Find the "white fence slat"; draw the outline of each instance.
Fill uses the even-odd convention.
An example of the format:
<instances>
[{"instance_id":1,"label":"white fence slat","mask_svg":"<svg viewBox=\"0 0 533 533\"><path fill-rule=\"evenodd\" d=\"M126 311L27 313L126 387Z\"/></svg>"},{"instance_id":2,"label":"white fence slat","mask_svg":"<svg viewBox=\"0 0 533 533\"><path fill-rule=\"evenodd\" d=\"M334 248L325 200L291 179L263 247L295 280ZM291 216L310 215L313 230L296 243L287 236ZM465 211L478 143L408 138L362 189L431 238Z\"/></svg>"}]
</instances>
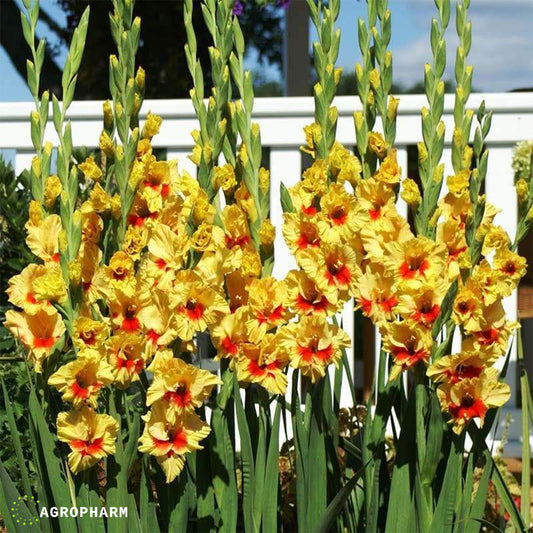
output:
<instances>
[{"instance_id":1,"label":"white fence slat","mask_svg":"<svg viewBox=\"0 0 533 533\"><path fill-rule=\"evenodd\" d=\"M22 172L27 169L29 170L31 167L32 160L35 154L35 151L21 151L16 151L15 160L15 172L18 176Z\"/></svg>"},{"instance_id":2,"label":"white fence slat","mask_svg":"<svg viewBox=\"0 0 533 533\"><path fill-rule=\"evenodd\" d=\"M301 154L298 147L286 148L279 148L275 147L270 150L270 167L271 189L270 196L271 200L270 213L270 217L276 227L276 235L274 247L275 255L275 263L273 271L273 275L279 278L284 278L288 271L296 267L296 263L287 246L284 240L281 229L283 219L280 195L280 184L282 183L288 188L298 183L301 177Z\"/></svg>"},{"instance_id":3,"label":"white fence slat","mask_svg":"<svg viewBox=\"0 0 533 533\"><path fill-rule=\"evenodd\" d=\"M187 157L192 153L192 149L187 150L167 150L167 159L172 160L176 159L178 162L178 171L186 170L192 177L197 177L197 166Z\"/></svg>"}]
</instances>

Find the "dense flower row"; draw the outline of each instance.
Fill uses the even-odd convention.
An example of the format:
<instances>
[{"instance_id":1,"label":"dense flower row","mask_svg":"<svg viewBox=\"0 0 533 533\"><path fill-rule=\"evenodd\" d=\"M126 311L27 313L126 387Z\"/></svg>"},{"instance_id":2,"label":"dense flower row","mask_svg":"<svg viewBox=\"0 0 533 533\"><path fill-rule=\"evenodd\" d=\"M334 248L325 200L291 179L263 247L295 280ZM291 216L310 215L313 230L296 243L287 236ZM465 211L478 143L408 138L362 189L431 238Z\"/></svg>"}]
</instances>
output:
<instances>
[{"instance_id":1,"label":"dense flower row","mask_svg":"<svg viewBox=\"0 0 533 533\"><path fill-rule=\"evenodd\" d=\"M192 133L196 143L191 158L203 175L213 176L205 188L173 162L158 160L150 143L159 130L162 119L149 113L139 138L138 127L124 134L117 123L122 146L113 137L111 105L106 103L99 152L74 168L74 175L83 179L79 195L65 189L65 179L46 175L42 196L30 204L27 244L38 260L10 280L8 294L16 310L7 311L5 325L24 346L37 374L43 372L72 409L57 416L57 436L70 447L69 464L73 472L83 471L114 452L119 423L111 415L100 413L102 390L109 386L122 391L138 385L148 406L139 451L155 456L169 483L182 471L187 453L200 449L211 428L196 412L221 382L217 376L190 363L198 348L198 334L208 331L220 361L227 362L242 387L255 383L274 395L286 393L288 367L294 367L313 384L324 377L330 365L338 366L351 338L331 320L350 300L381 329L384 351L391 356L390 381L409 369L434 380L441 406L458 434L472 418L482 422L488 409L502 405L510 396L509 386L500 382L494 363L505 353L511 333L518 326L507 319L501 301L515 289L526 268L525 260L512 251L508 235L492 222L498 211L479 197L486 208L473 238L481 247L482 261L473 260L468 233L474 218L469 169L447 177L447 189L429 223L436 238L416 234L395 208L399 194L413 210L424 200L414 180L402 179L395 150L379 132L368 132L368 151L379 165L367 178L360 159L337 142L324 145L325 126L314 123L306 128L306 150L314 159L298 184L291 188L281 231L298 265L282 281L268 275L265 257L272 257L275 229L259 199L269 195L269 171L249 164L254 152L260 153L259 128L251 122L238 148L235 140L235 163L218 166L206 131ZM110 178L127 156L129 134L135 141L126 183L113 188ZM240 128L251 115L251 106L227 103ZM448 345L458 325L461 340L461 352L437 354L437 347ZM330 85L339 82L340 73L329 64L322 74ZM390 96L386 113L393 122L399 101ZM43 155L35 158L32 168L33 177L40 180ZM465 146L463 168L469 168L473 152ZM123 117L121 103L114 102L115 117ZM141 87L145 81L138 75L130 87ZM216 135L230 127L223 117ZM372 87L380 84L378 71L373 71ZM326 120L336 121L335 108L330 108ZM69 218L65 207L78 199ZM431 179L442 181L442 166ZM213 96L209 101L210 111L218 106ZM50 156L51 146L46 144L43 153ZM419 158L427 157L421 144ZM80 245L73 245L78 230ZM154 376L149 383L145 370Z\"/></svg>"}]
</instances>

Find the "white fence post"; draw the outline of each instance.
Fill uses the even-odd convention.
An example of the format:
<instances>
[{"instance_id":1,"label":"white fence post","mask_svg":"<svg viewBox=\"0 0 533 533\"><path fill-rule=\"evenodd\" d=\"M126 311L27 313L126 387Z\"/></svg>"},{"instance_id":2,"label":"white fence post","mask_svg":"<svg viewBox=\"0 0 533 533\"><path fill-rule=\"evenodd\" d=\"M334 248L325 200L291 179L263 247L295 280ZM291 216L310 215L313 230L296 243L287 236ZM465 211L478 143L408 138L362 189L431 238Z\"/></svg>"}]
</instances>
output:
<instances>
[{"instance_id":1,"label":"white fence post","mask_svg":"<svg viewBox=\"0 0 533 533\"><path fill-rule=\"evenodd\" d=\"M22 172L27 169L29 170L31 167L32 160L35 154L34 150L28 151L21 150L16 152L15 158L15 162L14 166L16 175L18 175Z\"/></svg>"},{"instance_id":2,"label":"white fence post","mask_svg":"<svg viewBox=\"0 0 533 533\"><path fill-rule=\"evenodd\" d=\"M279 278L285 277L289 270L296 268L296 263L285 242L281 231L283 218L280 194L280 184L282 183L288 188L298 183L301 177L301 154L298 147L293 147L281 148L275 147L270 149L270 170L271 186L270 197L271 201L270 208L270 217L276 227L276 234L274 246L275 260L273 275Z\"/></svg>"}]
</instances>

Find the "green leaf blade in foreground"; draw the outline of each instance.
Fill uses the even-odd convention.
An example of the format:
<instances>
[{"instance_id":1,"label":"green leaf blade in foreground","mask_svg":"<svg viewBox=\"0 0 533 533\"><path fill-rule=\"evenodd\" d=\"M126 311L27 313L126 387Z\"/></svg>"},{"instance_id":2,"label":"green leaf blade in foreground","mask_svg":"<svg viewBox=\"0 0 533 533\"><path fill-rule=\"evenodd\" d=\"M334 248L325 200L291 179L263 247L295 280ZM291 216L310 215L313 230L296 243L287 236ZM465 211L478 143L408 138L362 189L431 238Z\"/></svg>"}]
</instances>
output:
<instances>
[{"instance_id":1,"label":"green leaf blade in foreground","mask_svg":"<svg viewBox=\"0 0 533 533\"><path fill-rule=\"evenodd\" d=\"M7 473L1 461L0 462L0 512L9 533L34 533L40 530L38 517L30 512L25 502L20 495L11 479Z\"/></svg>"},{"instance_id":2,"label":"green leaf blade in foreground","mask_svg":"<svg viewBox=\"0 0 533 533\"><path fill-rule=\"evenodd\" d=\"M38 401L35 391L32 390L30 394L29 406L30 410L30 415L34 425L37 430L37 445L42 447L42 451L44 459L44 464L40 466L50 485L54 505L58 507L64 507L69 508L74 505L70 497L70 492L61 467L61 460L57 452L56 440L49 429L48 425L45 421L41 406ZM58 518L59 525L61 532L70 533L77 530L76 525L76 520L70 516Z\"/></svg>"}]
</instances>

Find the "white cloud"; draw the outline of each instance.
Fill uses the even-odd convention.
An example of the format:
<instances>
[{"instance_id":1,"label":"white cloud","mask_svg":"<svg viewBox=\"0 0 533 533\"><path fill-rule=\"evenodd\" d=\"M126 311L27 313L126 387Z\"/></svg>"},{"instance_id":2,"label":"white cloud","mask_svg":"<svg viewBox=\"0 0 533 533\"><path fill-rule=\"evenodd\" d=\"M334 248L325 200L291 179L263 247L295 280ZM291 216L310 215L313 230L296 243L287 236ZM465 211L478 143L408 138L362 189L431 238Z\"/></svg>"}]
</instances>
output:
<instances>
[{"instance_id":1,"label":"white cloud","mask_svg":"<svg viewBox=\"0 0 533 533\"><path fill-rule=\"evenodd\" d=\"M469 17L472 21L472 48L468 62L474 66L474 88L484 91L506 91L519 88L533 87L533 23L533 2L529 0L474 0L469 11ZM413 40L393 50L395 82L411 85L423 79L423 64L432 60L429 42L429 24L436 11L432 0L409 0L407 9L412 9L420 31ZM454 12L446 34L448 56L447 61L446 78L453 78L453 67L458 39L455 30Z\"/></svg>"}]
</instances>

